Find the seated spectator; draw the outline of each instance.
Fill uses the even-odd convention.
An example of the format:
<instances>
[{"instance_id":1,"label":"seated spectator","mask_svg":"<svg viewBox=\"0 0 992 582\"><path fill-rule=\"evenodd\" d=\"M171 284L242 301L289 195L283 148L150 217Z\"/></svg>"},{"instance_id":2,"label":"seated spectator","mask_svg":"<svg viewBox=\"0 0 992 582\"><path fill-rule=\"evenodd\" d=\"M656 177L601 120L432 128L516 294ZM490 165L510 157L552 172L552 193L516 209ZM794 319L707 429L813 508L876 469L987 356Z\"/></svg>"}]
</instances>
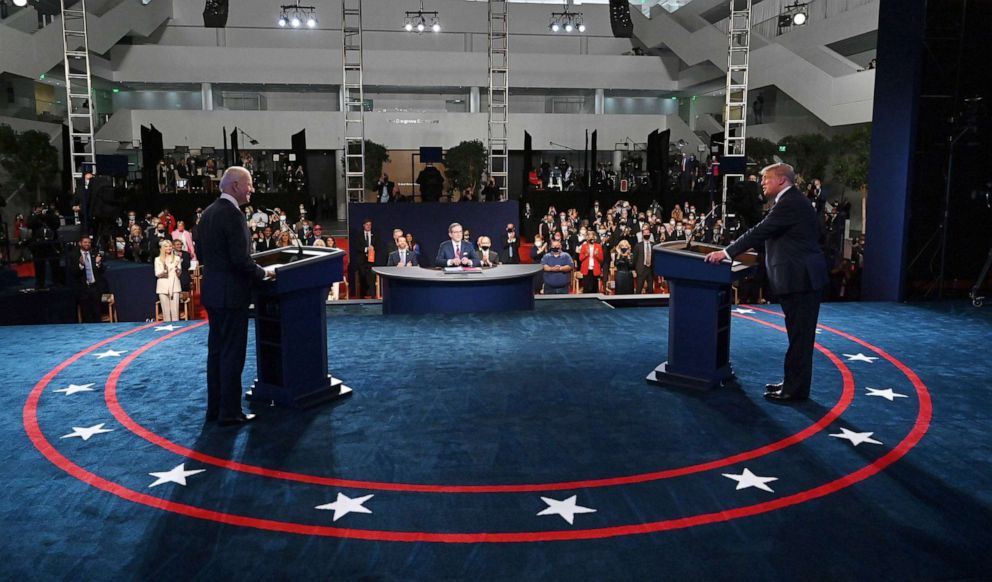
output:
<instances>
[{"instance_id":1,"label":"seated spectator","mask_svg":"<svg viewBox=\"0 0 992 582\"><path fill-rule=\"evenodd\" d=\"M176 224L176 228L172 233L172 240L181 240L183 243L183 248L190 256L192 260L196 260L195 248L191 231L186 230L186 226L184 221L178 221Z\"/></svg>"},{"instance_id":2,"label":"seated spectator","mask_svg":"<svg viewBox=\"0 0 992 582\"><path fill-rule=\"evenodd\" d=\"M178 239L173 240L174 255L180 258L181 266L181 270L179 276L182 292L189 292L191 287L191 278L190 271L192 258L190 254L184 250L184 246L182 240Z\"/></svg>"},{"instance_id":3,"label":"seated spectator","mask_svg":"<svg viewBox=\"0 0 992 582\"><path fill-rule=\"evenodd\" d=\"M129 237L125 240L124 255L125 260L142 263L148 262L147 249L141 227L137 224L132 226Z\"/></svg>"},{"instance_id":4,"label":"seated spectator","mask_svg":"<svg viewBox=\"0 0 992 582\"><path fill-rule=\"evenodd\" d=\"M315 224L312 231L313 237L313 242L311 246L321 247L325 247L327 246L323 236L323 230L321 225Z\"/></svg>"},{"instance_id":5,"label":"seated spectator","mask_svg":"<svg viewBox=\"0 0 992 582\"><path fill-rule=\"evenodd\" d=\"M562 244L560 240L553 240L551 244L551 251L541 259L544 273L544 294L567 294L572 271L574 267L574 262L569 254L562 252Z\"/></svg>"},{"instance_id":6,"label":"seated spectator","mask_svg":"<svg viewBox=\"0 0 992 582\"><path fill-rule=\"evenodd\" d=\"M273 235L272 227L266 225L262 230L261 236L255 241L255 252L263 252L277 248L277 240Z\"/></svg>"},{"instance_id":7,"label":"seated spectator","mask_svg":"<svg viewBox=\"0 0 992 582\"><path fill-rule=\"evenodd\" d=\"M291 231L286 230L280 232L279 237L277 244L277 248L283 248L293 246L295 246L295 242Z\"/></svg>"},{"instance_id":8,"label":"seated spectator","mask_svg":"<svg viewBox=\"0 0 992 582\"><path fill-rule=\"evenodd\" d=\"M397 250L392 251L389 255L387 261L387 266L394 267L414 267L418 266L418 260L416 255L413 251L409 249L407 240L404 236L397 239Z\"/></svg>"},{"instance_id":9,"label":"seated spectator","mask_svg":"<svg viewBox=\"0 0 992 582\"><path fill-rule=\"evenodd\" d=\"M496 252L491 250L491 241L489 237L485 236L481 236L478 240L478 245L481 267L493 267L500 264L500 260L499 256Z\"/></svg>"}]
</instances>

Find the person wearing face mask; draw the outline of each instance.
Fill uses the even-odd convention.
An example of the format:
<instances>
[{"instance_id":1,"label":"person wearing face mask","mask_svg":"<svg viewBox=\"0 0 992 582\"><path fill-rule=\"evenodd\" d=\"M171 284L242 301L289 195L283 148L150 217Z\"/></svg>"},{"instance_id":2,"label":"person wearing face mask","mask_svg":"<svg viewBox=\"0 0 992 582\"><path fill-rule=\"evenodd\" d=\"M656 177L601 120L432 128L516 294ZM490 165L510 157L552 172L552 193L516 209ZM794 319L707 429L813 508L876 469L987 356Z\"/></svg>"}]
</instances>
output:
<instances>
[{"instance_id":1,"label":"person wearing face mask","mask_svg":"<svg viewBox=\"0 0 992 582\"><path fill-rule=\"evenodd\" d=\"M604 252L602 245L597 240L596 232L588 231L586 240L581 246L579 253L579 269L582 274L583 293L599 293L599 282L603 272Z\"/></svg>"},{"instance_id":2,"label":"person wearing face mask","mask_svg":"<svg viewBox=\"0 0 992 582\"><path fill-rule=\"evenodd\" d=\"M684 226L682 222L677 222L675 226L675 230L669 238L670 240L677 241L683 241L687 240L687 234L685 230Z\"/></svg>"},{"instance_id":3,"label":"person wearing face mask","mask_svg":"<svg viewBox=\"0 0 992 582\"><path fill-rule=\"evenodd\" d=\"M542 259L548 252L548 246L541 235L537 235L534 240L534 244L530 249L531 264L542 264ZM543 286L543 273L540 273L534 277L534 292L538 294Z\"/></svg>"},{"instance_id":4,"label":"person wearing face mask","mask_svg":"<svg viewBox=\"0 0 992 582\"><path fill-rule=\"evenodd\" d=\"M506 231L506 239L504 243L504 250L499 262L506 264L520 264L519 254L520 242L516 235L515 225L511 224L507 224Z\"/></svg>"},{"instance_id":5,"label":"person wearing face mask","mask_svg":"<svg viewBox=\"0 0 992 582\"><path fill-rule=\"evenodd\" d=\"M574 267L574 263L570 255L562 251L561 240L554 240L551 244L550 251L540 260L543 267L544 294L567 294L572 271Z\"/></svg>"},{"instance_id":6,"label":"person wearing face mask","mask_svg":"<svg viewBox=\"0 0 992 582\"><path fill-rule=\"evenodd\" d=\"M654 242L652 239L650 228L646 226L641 231L640 239L633 248L634 273L636 278L634 293L653 293L654 289L653 254L652 249Z\"/></svg>"},{"instance_id":7,"label":"person wearing face mask","mask_svg":"<svg viewBox=\"0 0 992 582\"><path fill-rule=\"evenodd\" d=\"M479 251L480 262L482 267L490 267L499 266L500 262L499 254L492 250L491 249L491 241L489 237L485 236L480 236L477 242Z\"/></svg>"}]
</instances>

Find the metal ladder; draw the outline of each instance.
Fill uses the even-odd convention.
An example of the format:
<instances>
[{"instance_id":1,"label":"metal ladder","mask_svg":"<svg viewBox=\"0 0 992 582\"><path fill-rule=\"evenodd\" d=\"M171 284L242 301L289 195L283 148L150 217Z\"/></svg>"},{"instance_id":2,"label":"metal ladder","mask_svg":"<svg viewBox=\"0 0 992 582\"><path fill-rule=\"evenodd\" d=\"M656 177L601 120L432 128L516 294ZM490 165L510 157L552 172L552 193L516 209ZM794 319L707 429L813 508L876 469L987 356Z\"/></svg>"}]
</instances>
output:
<instances>
[{"instance_id":1,"label":"metal ladder","mask_svg":"<svg viewBox=\"0 0 992 582\"><path fill-rule=\"evenodd\" d=\"M724 137L723 158L734 157L741 158L745 157L746 124L748 101L748 74L752 0L730 0L730 15L728 37L728 59L724 121ZM722 212L722 216L726 217L726 203L729 190L735 181L743 179L745 175L723 173Z\"/></svg>"},{"instance_id":2,"label":"metal ladder","mask_svg":"<svg viewBox=\"0 0 992 582\"><path fill-rule=\"evenodd\" d=\"M489 99L488 116L488 176L494 178L499 194L499 199L504 201L508 199L508 74L509 70L508 33L507 23L508 11L508 2L504 0L488 0L489 26L489 86L488 95Z\"/></svg>"},{"instance_id":3,"label":"metal ladder","mask_svg":"<svg viewBox=\"0 0 992 582\"><path fill-rule=\"evenodd\" d=\"M96 173L96 167L94 109L95 105L93 97L89 55L85 0L80 0L74 9L67 8L67 0L60 0L63 30L64 63L67 115L70 138L69 142L72 179L72 192L76 191L78 179L82 178L86 171Z\"/></svg>"},{"instance_id":4,"label":"metal ladder","mask_svg":"<svg viewBox=\"0 0 992 582\"><path fill-rule=\"evenodd\" d=\"M363 53L362 0L342 0L343 19L342 36L343 97L342 101L345 114L344 149L344 156L347 199L350 204L364 202L365 194L365 143L364 120Z\"/></svg>"}]
</instances>

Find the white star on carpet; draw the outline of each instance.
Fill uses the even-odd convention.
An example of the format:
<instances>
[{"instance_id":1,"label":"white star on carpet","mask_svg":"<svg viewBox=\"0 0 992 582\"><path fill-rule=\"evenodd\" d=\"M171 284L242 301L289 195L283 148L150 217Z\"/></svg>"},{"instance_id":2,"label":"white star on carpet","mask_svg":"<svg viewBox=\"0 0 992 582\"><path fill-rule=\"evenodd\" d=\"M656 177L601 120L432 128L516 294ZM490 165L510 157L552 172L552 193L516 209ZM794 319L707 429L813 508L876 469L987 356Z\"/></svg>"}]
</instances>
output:
<instances>
[{"instance_id":1,"label":"white star on carpet","mask_svg":"<svg viewBox=\"0 0 992 582\"><path fill-rule=\"evenodd\" d=\"M822 329L818 328L815 329L815 334L818 335L822 334Z\"/></svg>"},{"instance_id":2,"label":"white star on carpet","mask_svg":"<svg viewBox=\"0 0 992 582\"><path fill-rule=\"evenodd\" d=\"M829 436L837 438L849 440L855 447L863 443L877 444L880 445L884 443L872 438L873 432L855 432L845 428L841 428L842 433L834 434L830 434Z\"/></svg>"},{"instance_id":3,"label":"white star on carpet","mask_svg":"<svg viewBox=\"0 0 992 582\"><path fill-rule=\"evenodd\" d=\"M74 394L78 392L93 391L91 387L95 384L91 383L90 384L80 385L71 384L66 388L53 390L53 392L63 393L68 396Z\"/></svg>"},{"instance_id":4,"label":"white star on carpet","mask_svg":"<svg viewBox=\"0 0 992 582\"><path fill-rule=\"evenodd\" d=\"M314 508L320 510L334 510L333 521L335 521L351 512L370 514L373 512L362 504L375 496L372 494L355 498L350 498L346 495L339 492L335 502L317 506Z\"/></svg>"},{"instance_id":5,"label":"white star on carpet","mask_svg":"<svg viewBox=\"0 0 992 582\"><path fill-rule=\"evenodd\" d=\"M80 437L84 442L96 434L112 432L114 429L104 429L105 423L101 423L90 427L73 427L73 432L62 436L61 439L76 437Z\"/></svg>"},{"instance_id":6,"label":"white star on carpet","mask_svg":"<svg viewBox=\"0 0 992 582\"><path fill-rule=\"evenodd\" d=\"M170 325L157 326L153 329L156 331L173 331L177 329L181 329L183 327L178 325L168 324Z\"/></svg>"},{"instance_id":7,"label":"white star on carpet","mask_svg":"<svg viewBox=\"0 0 992 582\"><path fill-rule=\"evenodd\" d=\"M151 472L150 475L158 479L147 487L151 488L166 483L176 483L183 486L187 485L186 478L193 475L204 472L206 470L186 470L183 462L169 471L163 472Z\"/></svg>"},{"instance_id":8,"label":"white star on carpet","mask_svg":"<svg viewBox=\"0 0 992 582\"><path fill-rule=\"evenodd\" d=\"M721 474L725 477L737 481L736 491L752 487L755 487L768 492L775 492L766 483L778 480L778 477L764 477L753 474L748 468L744 468L742 474Z\"/></svg>"},{"instance_id":9,"label":"white star on carpet","mask_svg":"<svg viewBox=\"0 0 992 582\"><path fill-rule=\"evenodd\" d=\"M743 314L751 314L755 313L755 311L751 309L743 308L736 308L735 310L734 308L734 313Z\"/></svg>"},{"instance_id":10,"label":"white star on carpet","mask_svg":"<svg viewBox=\"0 0 992 582\"><path fill-rule=\"evenodd\" d=\"M895 398L908 398L907 395L896 393L891 388L885 389L877 389L866 387L867 392L867 396L875 396L882 397L890 401L894 401Z\"/></svg>"},{"instance_id":11,"label":"white star on carpet","mask_svg":"<svg viewBox=\"0 0 992 582\"><path fill-rule=\"evenodd\" d=\"M860 352L854 355L850 354L842 354L850 361L861 361L869 363L874 363L875 360L880 359L877 357L867 356Z\"/></svg>"},{"instance_id":12,"label":"white star on carpet","mask_svg":"<svg viewBox=\"0 0 992 582\"><path fill-rule=\"evenodd\" d=\"M537 514L538 516L551 515L559 515L571 525L574 521L575 514L584 513L592 513L598 510L581 506L576 504L577 496L574 495L561 501L541 496L541 499L549 506Z\"/></svg>"},{"instance_id":13,"label":"white star on carpet","mask_svg":"<svg viewBox=\"0 0 992 582\"><path fill-rule=\"evenodd\" d=\"M127 352L126 350L122 351L117 351L108 349L107 351L100 353L94 355L99 359L102 359L108 357L118 357Z\"/></svg>"}]
</instances>

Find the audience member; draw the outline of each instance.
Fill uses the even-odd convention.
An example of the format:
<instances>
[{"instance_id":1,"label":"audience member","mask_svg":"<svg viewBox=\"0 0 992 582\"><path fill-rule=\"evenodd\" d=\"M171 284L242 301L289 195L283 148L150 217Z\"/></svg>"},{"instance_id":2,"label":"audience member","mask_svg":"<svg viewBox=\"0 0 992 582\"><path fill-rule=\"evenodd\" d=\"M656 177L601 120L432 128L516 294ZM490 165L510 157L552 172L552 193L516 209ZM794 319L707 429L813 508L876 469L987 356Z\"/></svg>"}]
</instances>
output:
<instances>
[{"instance_id":1,"label":"audience member","mask_svg":"<svg viewBox=\"0 0 992 582\"><path fill-rule=\"evenodd\" d=\"M582 275L583 293L599 293L599 282L603 272L602 267L603 265L604 253L602 245L597 240L596 232L590 231L586 235L586 241L583 243L579 252L579 270Z\"/></svg>"},{"instance_id":2,"label":"audience member","mask_svg":"<svg viewBox=\"0 0 992 582\"><path fill-rule=\"evenodd\" d=\"M464 231L462 226L457 222L449 225L448 232L450 240L441 244L435 259L435 266L440 267L446 267L461 266L463 267L480 266L480 260L473 246L468 242L463 239Z\"/></svg>"},{"instance_id":3,"label":"audience member","mask_svg":"<svg viewBox=\"0 0 992 582\"><path fill-rule=\"evenodd\" d=\"M154 267L156 280L156 291L158 295L163 318L163 321L179 321L179 296L182 290L180 281L181 261L174 253L173 243L165 239L160 242L160 253L154 260Z\"/></svg>"},{"instance_id":4,"label":"audience member","mask_svg":"<svg viewBox=\"0 0 992 582\"><path fill-rule=\"evenodd\" d=\"M481 236L478 240L478 245L480 260L480 265L483 267L491 267L498 266L500 262L499 256L496 252L491 250L491 241L489 237L485 236Z\"/></svg>"},{"instance_id":5,"label":"audience member","mask_svg":"<svg viewBox=\"0 0 992 582\"><path fill-rule=\"evenodd\" d=\"M103 260L103 254L94 252L92 248L92 242L89 236L84 236L79 241L78 247L69 254L67 264L73 274L77 289L77 300L81 317L82 323L92 323L100 321L100 310L101 298L105 285L104 274L106 266Z\"/></svg>"},{"instance_id":6,"label":"audience member","mask_svg":"<svg viewBox=\"0 0 992 582\"><path fill-rule=\"evenodd\" d=\"M569 290L570 274L574 267L574 263L570 255L563 252L561 240L556 240L551 243L550 252L544 255L541 260L544 276L544 286L543 291L545 295L558 294L567 294Z\"/></svg>"},{"instance_id":7,"label":"audience member","mask_svg":"<svg viewBox=\"0 0 992 582\"><path fill-rule=\"evenodd\" d=\"M397 240L397 250L391 252L387 260L387 266L406 267L414 267L418 266L418 259L415 253L409 249L408 243L406 238L401 236Z\"/></svg>"}]
</instances>

